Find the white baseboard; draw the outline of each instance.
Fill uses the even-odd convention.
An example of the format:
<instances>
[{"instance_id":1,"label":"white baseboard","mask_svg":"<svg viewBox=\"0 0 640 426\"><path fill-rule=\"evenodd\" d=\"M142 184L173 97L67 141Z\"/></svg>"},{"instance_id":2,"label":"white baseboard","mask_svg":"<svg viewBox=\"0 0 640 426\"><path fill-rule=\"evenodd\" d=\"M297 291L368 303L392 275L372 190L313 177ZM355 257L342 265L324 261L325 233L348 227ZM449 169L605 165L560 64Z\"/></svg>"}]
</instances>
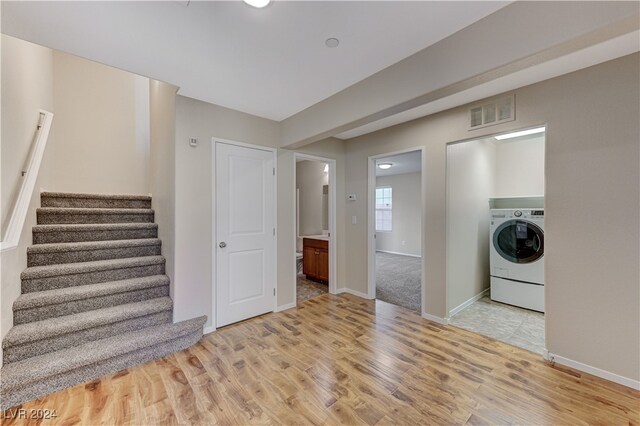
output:
<instances>
[{"instance_id":1,"label":"white baseboard","mask_svg":"<svg viewBox=\"0 0 640 426\"><path fill-rule=\"evenodd\" d=\"M216 327L212 325L213 326L205 327L204 326L203 333L204 335L209 334L216 331Z\"/></svg>"},{"instance_id":2,"label":"white baseboard","mask_svg":"<svg viewBox=\"0 0 640 426\"><path fill-rule=\"evenodd\" d=\"M276 308L274 312L280 312L289 309L294 308L298 305L297 304L295 301L284 305L281 305Z\"/></svg>"},{"instance_id":3,"label":"white baseboard","mask_svg":"<svg viewBox=\"0 0 640 426\"><path fill-rule=\"evenodd\" d=\"M336 294L344 293L348 293L362 298L369 299L374 299L368 295L368 294L347 288L342 288L340 289L336 289Z\"/></svg>"},{"instance_id":4,"label":"white baseboard","mask_svg":"<svg viewBox=\"0 0 640 426\"><path fill-rule=\"evenodd\" d=\"M603 379L625 386L629 387L636 390L640 390L640 381L622 376L573 360L549 352L545 350L544 357L546 360L565 366L573 368Z\"/></svg>"},{"instance_id":5,"label":"white baseboard","mask_svg":"<svg viewBox=\"0 0 640 426\"><path fill-rule=\"evenodd\" d=\"M423 256L419 255L412 254L397 252L393 251L381 250L376 249L376 252L379 252L391 254L400 255L418 258L420 258Z\"/></svg>"},{"instance_id":6,"label":"white baseboard","mask_svg":"<svg viewBox=\"0 0 640 426\"><path fill-rule=\"evenodd\" d=\"M423 312L422 314L422 318L438 323L443 325L447 325L450 323L449 322L448 318L443 318Z\"/></svg>"},{"instance_id":7,"label":"white baseboard","mask_svg":"<svg viewBox=\"0 0 640 426\"><path fill-rule=\"evenodd\" d=\"M483 297L490 290L489 287L478 294L454 308L449 311L449 318L450 318L464 309Z\"/></svg>"}]
</instances>

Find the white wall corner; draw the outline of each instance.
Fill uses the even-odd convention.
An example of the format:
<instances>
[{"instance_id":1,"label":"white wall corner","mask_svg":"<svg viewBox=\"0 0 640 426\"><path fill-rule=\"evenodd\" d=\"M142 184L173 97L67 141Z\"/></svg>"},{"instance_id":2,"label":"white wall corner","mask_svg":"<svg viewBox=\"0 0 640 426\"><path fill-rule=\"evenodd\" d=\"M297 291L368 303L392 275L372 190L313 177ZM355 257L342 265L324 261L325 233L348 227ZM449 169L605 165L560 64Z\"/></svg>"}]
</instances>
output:
<instances>
[{"instance_id":1,"label":"white wall corner","mask_svg":"<svg viewBox=\"0 0 640 426\"><path fill-rule=\"evenodd\" d=\"M443 318L423 312L421 316L425 319L435 322L442 325L448 325L449 323L449 319L447 318Z\"/></svg>"},{"instance_id":2,"label":"white wall corner","mask_svg":"<svg viewBox=\"0 0 640 426\"><path fill-rule=\"evenodd\" d=\"M282 305L276 307L275 312L279 312L293 308L295 308L297 305L295 301L290 303Z\"/></svg>"},{"instance_id":3,"label":"white wall corner","mask_svg":"<svg viewBox=\"0 0 640 426\"><path fill-rule=\"evenodd\" d=\"M205 327L204 327L203 331L203 335L206 335L216 331L216 327L212 325L211 326Z\"/></svg>"},{"instance_id":4,"label":"white wall corner","mask_svg":"<svg viewBox=\"0 0 640 426\"><path fill-rule=\"evenodd\" d=\"M336 294L346 293L366 299L370 300L375 298L365 293L361 292L348 288L342 288L340 289L336 289Z\"/></svg>"},{"instance_id":5,"label":"white wall corner","mask_svg":"<svg viewBox=\"0 0 640 426\"><path fill-rule=\"evenodd\" d=\"M592 375L633 389L640 390L640 380L636 380L629 378L592 366L567 358L549 352L545 350L544 356L546 360L555 365L555 363L575 369Z\"/></svg>"},{"instance_id":6,"label":"white wall corner","mask_svg":"<svg viewBox=\"0 0 640 426\"><path fill-rule=\"evenodd\" d=\"M449 319L475 302L479 300L483 297L489 292L490 288L486 288L481 292L466 301L454 308L449 311L447 319Z\"/></svg>"}]
</instances>

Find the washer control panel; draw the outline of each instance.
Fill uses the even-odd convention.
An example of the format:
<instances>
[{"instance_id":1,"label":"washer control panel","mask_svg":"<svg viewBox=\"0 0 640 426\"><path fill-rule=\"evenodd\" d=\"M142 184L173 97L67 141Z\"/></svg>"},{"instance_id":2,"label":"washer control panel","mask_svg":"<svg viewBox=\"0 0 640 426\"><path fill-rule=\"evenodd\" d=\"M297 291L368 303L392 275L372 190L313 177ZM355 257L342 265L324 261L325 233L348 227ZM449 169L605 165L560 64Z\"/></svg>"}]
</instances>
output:
<instances>
[{"instance_id":1,"label":"washer control panel","mask_svg":"<svg viewBox=\"0 0 640 426\"><path fill-rule=\"evenodd\" d=\"M544 209L538 209L534 210L530 209L493 209L491 212L492 219L517 218L523 218L540 219L544 218Z\"/></svg>"}]
</instances>

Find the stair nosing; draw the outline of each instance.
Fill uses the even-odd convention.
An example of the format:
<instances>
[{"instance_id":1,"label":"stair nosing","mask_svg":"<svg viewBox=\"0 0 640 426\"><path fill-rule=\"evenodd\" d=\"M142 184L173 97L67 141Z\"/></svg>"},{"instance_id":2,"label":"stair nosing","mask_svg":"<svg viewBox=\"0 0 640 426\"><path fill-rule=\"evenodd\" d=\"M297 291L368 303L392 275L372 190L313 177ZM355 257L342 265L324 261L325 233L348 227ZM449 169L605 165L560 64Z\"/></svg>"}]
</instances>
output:
<instances>
[{"instance_id":1,"label":"stair nosing","mask_svg":"<svg viewBox=\"0 0 640 426\"><path fill-rule=\"evenodd\" d=\"M80 208L70 207L40 207L36 209L36 213L55 214L93 214L114 215L118 214L135 215L149 215L154 213L154 209L136 208L88 208L84 207Z\"/></svg>"},{"instance_id":2,"label":"stair nosing","mask_svg":"<svg viewBox=\"0 0 640 426\"><path fill-rule=\"evenodd\" d=\"M118 269L122 269L166 263L165 257L161 255L147 256L82 262L36 266L26 268L21 274L21 280L28 280L80 274Z\"/></svg>"},{"instance_id":3,"label":"stair nosing","mask_svg":"<svg viewBox=\"0 0 640 426\"><path fill-rule=\"evenodd\" d=\"M170 281L167 275L153 275L149 276L141 277L85 285L66 287L58 289L46 290L21 294L14 302L13 307L14 312L34 309L46 306L54 306L70 302L78 301L136 291L165 286L169 285ZM51 303L56 297L60 299L54 303ZM132 287L126 287L124 286L131 283Z\"/></svg>"},{"instance_id":4,"label":"stair nosing","mask_svg":"<svg viewBox=\"0 0 640 426\"><path fill-rule=\"evenodd\" d=\"M172 311L173 303L169 295L157 298L94 310L16 325L10 329L3 340L2 345L4 350L12 347L40 341L71 333L142 317L166 311ZM37 336L34 340L34 327L38 330Z\"/></svg>"},{"instance_id":5,"label":"stair nosing","mask_svg":"<svg viewBox=\"0 0 640 426\"><path fill-rule=\"evenodd\" d=\"M75 346L9 363L2 367L3 374L0 374L0 388L12 389L49 377L129 353L143 348L149 347L187 335L200 329L206 322L206 315L177 323L170 323L153 326L94 341L88 342L79 346ZM168 336L153 331L171 327L180 329L176 335ZM23 372L27 372L33 376L25 380ZM6 380L12 376L18 376L18 380ZM107 347L110 349L101 351L102 347ZM70 354L75 356L64 356Z\"/></svg>"},{"instance_id":6,"label":"stair nosing","mask_svg":"<svg viewBox=\"0 0 640 426\"><path fill-rule=\"evenodd\" d=\"M75 193L47 192L42 192L40 197L51 198L64 198L87 199L121 200L142 201L151 201L153 197L144 195L136 195L116 194L117 195L106 194Z\"/></svg>"},{"instance_id":7,"label":"stair nosing","mask_svg":"<svg viewBox=\"0 0 640 426\"><path fill-rule=\"evenodd\" d=\"M42 233L57 232L81 232L85 231L108 230L130 229L149 228L158 228L158 223L153 223L140 222L138 223L107 223L85 224L43 224L33 225L32 232Z\"/></svg>"},{"instance_id":8,"label":"stair nosing","mask_svg":"<svg viewBox=\"0 0 640 426\"><path fill-rule=\"evenodd\" d=\"M99 250L132 247L137 247L158 246L162 244L160 238L142 238L138 239L107 240L97 241L88 241L38 244L27 247L27 254L43 254L67 252L73 252Z\"/></svg>"}]
</instances>

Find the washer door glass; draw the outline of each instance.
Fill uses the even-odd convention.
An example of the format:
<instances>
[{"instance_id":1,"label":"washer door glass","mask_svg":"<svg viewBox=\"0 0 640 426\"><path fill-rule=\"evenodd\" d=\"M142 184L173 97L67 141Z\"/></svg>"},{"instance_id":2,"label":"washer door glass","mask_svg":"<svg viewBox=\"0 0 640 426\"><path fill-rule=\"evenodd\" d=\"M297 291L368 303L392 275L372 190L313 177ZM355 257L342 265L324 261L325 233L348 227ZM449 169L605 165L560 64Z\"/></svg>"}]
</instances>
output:
<instances>
[{"instance_id":1,"label":"washer door glass","mask_svg":"<svg viewBox=\"0 0 640 426\"><path fill-rule=\"evenodd\" d=\"M500 225L493 234L493 243L496 250L504 259L515 263L524 264L534 262L544 255L544 234L541 228L534 223L522 220L510 220Z\"/></svg>"}]
</instances>

